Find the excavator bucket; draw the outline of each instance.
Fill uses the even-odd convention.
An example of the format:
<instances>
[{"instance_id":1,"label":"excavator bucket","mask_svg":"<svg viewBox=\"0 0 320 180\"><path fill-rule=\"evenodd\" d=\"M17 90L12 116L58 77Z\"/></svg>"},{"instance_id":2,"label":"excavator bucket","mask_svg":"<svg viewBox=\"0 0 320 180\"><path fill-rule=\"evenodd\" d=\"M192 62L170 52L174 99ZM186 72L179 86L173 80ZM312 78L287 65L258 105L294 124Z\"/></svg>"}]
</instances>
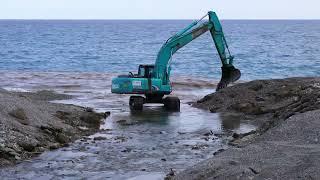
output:
<instances>
[{"instance_id":1,"label":"excavator bucket","mask_svg":"<svg viewBox=\"0 0 320 180\"><path fill-rule=\"evenodd\" d=\"M227 87L228 84L237 81L241 76L241 71L233 66L228 66L230 67L222 67L222 76L220 81L217 86L216 91L218 91L226 87Z\"/></svg>"}]
</instances>

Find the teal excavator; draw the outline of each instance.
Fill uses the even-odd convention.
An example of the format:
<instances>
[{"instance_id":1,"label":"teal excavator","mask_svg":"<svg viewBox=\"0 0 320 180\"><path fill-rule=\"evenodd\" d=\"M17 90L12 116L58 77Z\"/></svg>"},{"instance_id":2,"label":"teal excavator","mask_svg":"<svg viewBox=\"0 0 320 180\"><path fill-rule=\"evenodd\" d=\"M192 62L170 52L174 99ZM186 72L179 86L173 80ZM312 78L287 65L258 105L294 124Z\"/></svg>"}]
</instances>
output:
<instances>
[{"instance_id":1,"label":"teal excavator","mask_svg":"<svg viewBox=\"0 0 320 180\"><path fill-rule=\"evenodd\" d=\"M222 65L222 76L220 81L217 86L216 90L218 91L223 88L224 88L230 83L236 81L240 78L241 74L240 70L235 68L233 65L233 61L234 57L231 55L219 20L215 12L210 11L203 17L199 20L195 21L181 31L169 38L163 45L158 53L155 64L149 65L140 65L138 69L138 73L134 74L130 71L128 75L121 75L112 79L112 87L111 89L112 93L123 94L136 94L130 97L129 102L130 108L131 110L140 111L143 109L143 104L148 103L162 103L167 110L172 111L180 111L180 98L173 96L164 96L170 94L172 91L172 87L170 81L171 62L173 54L181 48L206 32L210 31L212 37L220 58ZM208 21L204 22L202 20L207 16L209 16Z\"/></svg>"}]
</instances>

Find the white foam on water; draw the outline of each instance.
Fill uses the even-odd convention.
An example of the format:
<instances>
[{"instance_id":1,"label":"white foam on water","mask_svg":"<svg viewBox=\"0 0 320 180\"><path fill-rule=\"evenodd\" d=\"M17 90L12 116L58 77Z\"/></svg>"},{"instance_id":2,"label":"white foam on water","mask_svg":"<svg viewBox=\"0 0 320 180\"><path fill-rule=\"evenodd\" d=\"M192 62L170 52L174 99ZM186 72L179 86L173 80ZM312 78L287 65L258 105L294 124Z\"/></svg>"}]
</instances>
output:
<instances>
[{"instance_id":1,"label":"white foam on water","mask_svg":"<svg viewBox=\"0 0 320 180\"><path fill-rule=\"evenodd\" d=\"M23 88L6 87L4 87L2 88L8 91L17 92L29 92L31 91Z\"/></svg>"}]
</instances>

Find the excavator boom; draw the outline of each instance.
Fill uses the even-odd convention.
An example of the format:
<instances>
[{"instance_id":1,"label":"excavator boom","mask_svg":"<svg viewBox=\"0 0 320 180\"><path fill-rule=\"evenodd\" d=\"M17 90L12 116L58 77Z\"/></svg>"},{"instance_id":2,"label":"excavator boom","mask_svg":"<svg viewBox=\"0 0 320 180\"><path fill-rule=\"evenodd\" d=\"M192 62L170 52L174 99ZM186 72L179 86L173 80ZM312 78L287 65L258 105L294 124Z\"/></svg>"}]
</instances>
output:
<instances>
[{"instance_id":1,"label":"excavator boom","mask_svg":"<svg viewBox=\"0 0 320 180\"><path fill-rule=\"evenodd\" d=\"M240 78L240 71L233 67L233 57L230 53L220 22L215 12L210 11L207 15L209 16L209 20L199 25L201 21L205 16L199 20L194 22L187 27L186 28L170 38L167 41L162 47L159 52L155 64L155 77L163 80L164 83L168 83L170 75L170 60L175 52L192 41L206 32L210 31L212 37L216 48L220 58L222 65L222 70L224 79L221 79L219 84L223 83L223 87L219 86L217 87L217 91L218 90L226 86L231 82L235 81Z\"/></svg>"}]
</instances>

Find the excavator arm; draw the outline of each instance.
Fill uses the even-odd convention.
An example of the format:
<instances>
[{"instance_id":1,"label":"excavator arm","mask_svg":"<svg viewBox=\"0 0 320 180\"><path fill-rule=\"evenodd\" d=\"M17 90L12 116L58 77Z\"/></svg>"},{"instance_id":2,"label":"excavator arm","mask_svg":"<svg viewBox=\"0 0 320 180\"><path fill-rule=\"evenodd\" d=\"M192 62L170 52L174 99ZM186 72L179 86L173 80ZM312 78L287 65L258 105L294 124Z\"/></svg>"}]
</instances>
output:
<instances>
[{"instance_id":1,"label":"excavator arm","mask_svg":"<svg viewBox=\"0 0 320 180\"><path fill-rule=\"evenodd\" d=\"M187 27L170 38L167 41L162 47L159 52L156 60L155 67L154 76L157 78L162 79L163 84L167 84L169 82L170 72L170 62L173 54L181 48L206 32L210 31L212 37L216 48L218 52L222 65L222 76L217 88L217 91L227 86L231 82L233 82L239 79L241 75L240 70L234 68L233 63L233 57L230 53L220 22L215 12L210 11L207 15L199 20L194 22ZM208 14L210 20L201 24L200 23Z\"/></svg>"}]
</instances>

